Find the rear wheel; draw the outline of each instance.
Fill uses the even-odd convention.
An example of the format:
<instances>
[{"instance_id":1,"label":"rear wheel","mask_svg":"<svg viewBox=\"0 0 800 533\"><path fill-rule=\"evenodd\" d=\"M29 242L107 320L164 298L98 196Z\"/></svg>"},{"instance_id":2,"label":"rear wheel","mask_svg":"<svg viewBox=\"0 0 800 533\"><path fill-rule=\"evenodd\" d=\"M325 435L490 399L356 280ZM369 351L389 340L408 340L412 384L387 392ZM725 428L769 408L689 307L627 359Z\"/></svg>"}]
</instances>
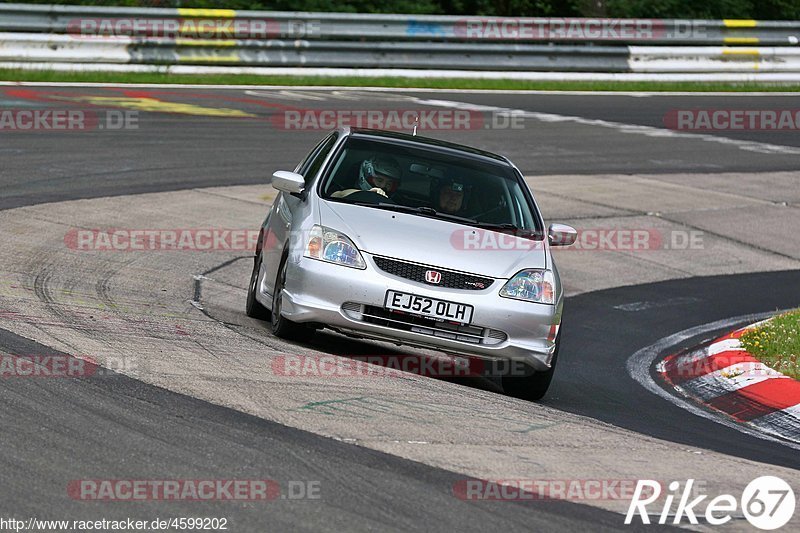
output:
<instances>
[{"instance_id":1,"label":"rear wheel","mask_svg":"<svg viewBox=\"0 0 800 533\"><path fill-rule=\"evenodd\" d=\"M307 341L314 335L314 329L306 327L305 325L294 322L286 318L281 315L282 301L283 291L286 279L286 273L288 264L287 257L283 257L275 285L273 299L271 314L271 322L273 334L283 339L290 340Z\"/></svg>"},{"instance_id":2,"label":"rear wheel","mask_svg":"<svg viewBox=\"0 0 800 533\"><path fill-rule=\"evenodd\" d=\"M543 398L547 392L551 383L555 370L559 352L561 331L559 331L555 344L556 346L550 368L546 371L534 371L532 375L523 376L505 377L502 378L502 384L504 392L511 396L530 401L537 401Z\"/></svg>"},{"instance_id":3,"label":"rear wheel","mask_svg":"<svg viewBox=\"0 0 800 533\"><path fill-rule=\"evenodd\" d=\"M259 290L261 283L261 271L262 257L259 252L254 261L254 265L249 284L248 289L246 305L246 314L251 317L261 320L266 320L270 319L270 311L257 300L256 295Z\"/></svg>"}]
</instances>

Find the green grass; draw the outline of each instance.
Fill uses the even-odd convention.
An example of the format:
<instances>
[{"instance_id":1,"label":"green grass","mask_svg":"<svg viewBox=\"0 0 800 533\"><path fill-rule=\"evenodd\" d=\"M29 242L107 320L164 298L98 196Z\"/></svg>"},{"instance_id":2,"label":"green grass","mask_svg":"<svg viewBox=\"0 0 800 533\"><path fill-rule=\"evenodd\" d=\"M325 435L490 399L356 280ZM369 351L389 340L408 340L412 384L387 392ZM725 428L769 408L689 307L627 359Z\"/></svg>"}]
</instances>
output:
<instances>
[{"instance_id":1,"label":"green grass","mask_svg":"<svg viewBox=\"0 0 800 533\"><path fill-rule=\"evenodd\" d=\"M133 83L239 85L278 85L311 86L330 85L360 87L372 86L406 88L472 89L580 91L665 91L698 92L718 91L723 92L754 91L785 91L800 92L800 84L653 82L593 82L547 81L449 79L415 79L400 77L377 77L363 78L341 77L236 75L229 74L211 75L183 75L152 73L114 73L108 72L88 73L0 69L0 80L11 81Z\"/></svg>"},{"instance_id":2,"label":"green grass","mask_svg":"<svg viewBox=\"0 0 800 533\"><path fill-rule=\"evenodd\" d=\"M747 332L740 339L743 348L770 367L796 379L800 379L800 308L778 316L761 326Z\"/></svg>"}]
</instances>

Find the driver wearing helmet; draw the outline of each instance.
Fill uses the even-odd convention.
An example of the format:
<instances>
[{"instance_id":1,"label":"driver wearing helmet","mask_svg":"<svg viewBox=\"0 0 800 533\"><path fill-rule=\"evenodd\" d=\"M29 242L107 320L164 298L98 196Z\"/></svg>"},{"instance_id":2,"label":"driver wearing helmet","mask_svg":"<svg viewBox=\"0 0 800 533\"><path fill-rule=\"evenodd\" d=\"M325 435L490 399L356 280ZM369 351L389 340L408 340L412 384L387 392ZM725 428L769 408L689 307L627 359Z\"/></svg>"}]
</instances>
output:
<instances>
[{"instance_id":1,"label":"driver wearing helmet","mask_svg":"<svg viewBox=\"0 0 800 533\"><path fill-rule=\"evenodd\" d=\"M331 196L339 198L344 197L357 192L367 191L379 194L385 197L392 195L397 189L400 183L401 177L401 169L396 160L388 156L378 155L364 160L359 166L359 174L357 184L359 188L347 189L333 193Z\"/></svg>"}]
</instances>

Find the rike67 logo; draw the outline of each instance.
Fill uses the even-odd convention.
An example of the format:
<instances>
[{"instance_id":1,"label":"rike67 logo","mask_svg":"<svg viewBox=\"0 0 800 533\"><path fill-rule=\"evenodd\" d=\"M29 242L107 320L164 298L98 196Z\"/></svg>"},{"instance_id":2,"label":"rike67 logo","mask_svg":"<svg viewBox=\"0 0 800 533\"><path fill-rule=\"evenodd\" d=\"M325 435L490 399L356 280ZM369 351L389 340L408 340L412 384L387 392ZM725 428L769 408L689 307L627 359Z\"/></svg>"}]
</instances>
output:
<instances>
[{"instance_id":1,"label":"rike67 logo","mask_svg":"<svg viewBox=\"0 0 800 533\"><path fill-rule=\"evenodd\" d=\"M668 491L661 507L662 486L657 480L639 480L625 518L625 524L630 525L638 514L642 524L651 524L651 519L658 515L657 524L680 524L684 519L694 526L699 524L698 515L703 516L708 525L723 525L732 520L734 514L743 515L752 526L762 530L775 530L787 524L794 515L796 502L794 493L790 485L780 478L773 476L762 476L752 481L746 486L739 499L729 494L718 495L706 503L702 515L698 508L709 496L705 494L696 495L693 491L694 479L688 479L681 490L681 482L673 481L668 485ZM660 511L655 516L647 507L658 501L653 510ZM673 512L673 504L677 500L676 506Z\"/></svg>"}]
</instances>

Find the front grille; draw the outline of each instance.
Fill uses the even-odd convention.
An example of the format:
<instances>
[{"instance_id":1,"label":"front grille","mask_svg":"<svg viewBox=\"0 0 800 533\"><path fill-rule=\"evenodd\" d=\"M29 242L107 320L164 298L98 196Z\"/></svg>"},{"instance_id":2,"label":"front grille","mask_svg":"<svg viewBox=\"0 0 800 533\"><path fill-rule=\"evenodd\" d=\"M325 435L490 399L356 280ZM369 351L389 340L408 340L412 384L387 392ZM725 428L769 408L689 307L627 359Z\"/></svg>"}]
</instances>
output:
<instances>
[{"instance_id":1,"label":"front grille","mask_svg":"<svg viewBox=\"0 0 800 533\"><path fill-rule=\"evenodd\" d=\"M467 290L483 290L493 285L494 279L449 270L445 270L435 266L429 266L377 256L373 256L376 265L385 272L406 279L439 287ZM441 281L437 284L433 284L426 281L426 272L430 270L435 271L441 274Z\"/></svg>"},{"instance_id":2,"label":"front grille","mask_svg":"<svg viewBox=\"0 0 800 533\"><path fill-rule=\"evenodd\" d=\"M394 310L351 302L347 302L341 306L345 314L352 319L389 328L406 331L473 344L484 345L497 345L507 340L507 335L501 331L478 326L462 325L409 314Z\"/></svg>"}]
</instances>

